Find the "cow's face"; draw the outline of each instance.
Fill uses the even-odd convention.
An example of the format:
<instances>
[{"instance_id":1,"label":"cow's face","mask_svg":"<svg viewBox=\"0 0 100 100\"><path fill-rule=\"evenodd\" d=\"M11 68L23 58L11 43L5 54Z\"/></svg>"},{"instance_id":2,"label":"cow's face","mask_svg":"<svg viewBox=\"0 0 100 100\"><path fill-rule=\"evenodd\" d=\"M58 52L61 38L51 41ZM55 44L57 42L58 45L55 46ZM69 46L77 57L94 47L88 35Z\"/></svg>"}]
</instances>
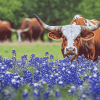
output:
<instances>
[{"instance_id":1,"label":"cow's face","mask_svg":"<svg viewBox=\"0 0 100 100\"><path fill-rule=\"evenodd\" d=\"M95 25L91 26L79 25L71 24L73 25L56 26L51 26L46 24L35 14L34 14L37 19L42 27L43 27L47 30L50 31L48 35L50 38L55 39L57 40L62 38L62 46L61 48L63 56L64 57L68 55L78 55L79 48L80 48L79 46L81 45L81 41L82 39L86 41L87 41L93 38L94 37L94 33L91 31L93 31L99 28L100 26L100 22ZM92 47L91 43L93 42L88 43L90 44L90 45L89 49L90 48ZM81 16L79 17L78 15L78 18L81 18Z\"/></svg>"},{"instance_id":2,"label":"cow's face","mask_svg":"<svg viewBox=\"0 0 100 100\"><path fill-rule=\"evenodd\" d=\"M93 39L95 35L92 31L86 30L85 31L79 34L74 41L74 45L77 49L78 53L81 46L82 48L87 49L83 46L86 45L87 45L89 49L92 49L93 42L88 42ZM85 44L84 45L84 43L85 43ZM88 43L90 44L87 44ZM82 51L81 50L81 52L82 52Z\"/></svg>"},{"instance_id":3,"label":"cow's face","mask_svg":"<svg viewBox=\"0 0 100 100\"><path fill-rule=\"evenodd\" d=\"M62 28L61 32L60 33L56 31L49 32L48 34L49 38L51 38L55 40L63 39L62 40L61 50L64 57L68 56L69 55L78 55L78 53L82 40L87 41L93 38L94 37L94 33L91 31L85 31L81 33L80 28L76 26L75 25L76 29L70 29L70 27L68 31L68 29L65 29L67 27L68 28L67 26L64 28ZM72 27L74 26L69 26Z\"/></svg>"}]
</instances>

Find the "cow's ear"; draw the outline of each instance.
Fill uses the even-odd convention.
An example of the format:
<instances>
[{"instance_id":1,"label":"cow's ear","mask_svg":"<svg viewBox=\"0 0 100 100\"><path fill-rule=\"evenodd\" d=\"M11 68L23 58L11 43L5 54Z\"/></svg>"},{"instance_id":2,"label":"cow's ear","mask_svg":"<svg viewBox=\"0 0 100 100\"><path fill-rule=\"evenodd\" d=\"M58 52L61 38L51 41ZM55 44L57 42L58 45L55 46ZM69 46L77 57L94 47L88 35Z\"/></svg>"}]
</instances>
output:
<instances>
[{"instance_id":1,"label":"cow's ear","mask_svg":"<svg viewBox=\"0 0 100 100\"><path fill-rule=\"evenodd\" d=\"M93 38L95 35L92 31L88 30L85 31L81 33L81 37L85 40L89 40Z\"/></svg>"},{"instance_id":2,"label":"cow's ear","mask_svg":"<svg viewBox=\"0 0 100 100\"><path fill-rule=\"evenodd\" d=\"M62 33L61 32L53 31L48 33L48 37L55 40L58 40L62 38Z\"/></svg>"}]
</instances>

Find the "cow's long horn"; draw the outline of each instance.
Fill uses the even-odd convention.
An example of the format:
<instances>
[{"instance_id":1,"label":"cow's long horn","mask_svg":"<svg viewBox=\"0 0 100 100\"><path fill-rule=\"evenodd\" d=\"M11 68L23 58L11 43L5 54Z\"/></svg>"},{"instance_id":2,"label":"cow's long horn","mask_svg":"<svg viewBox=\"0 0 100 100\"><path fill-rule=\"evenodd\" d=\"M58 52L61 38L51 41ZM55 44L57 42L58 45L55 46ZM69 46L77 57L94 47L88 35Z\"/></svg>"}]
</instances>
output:
<instances>
[{"instance_id":1,"label":"cow's long horn","mask_svg":"<svg viewBox=\"0 0 100 100\"><path fill-rule=\"evenodd\" d=\"M10 28L12 27L5 26L7 29L13 32L16 32L16 29Z\"/></svg>"},{"instance_id":2,"label":"cow's long horn","mask_svg":"<svg viewBox=\"0 0 100 100\"><path fill-rule=\"evenodd\" d=\"M11 27L11 30L12 32L16 32L16 29L12 29Z\"/></svg>"},{"instance_id":3,"label":"cow's long horn","mask_svg":"<svg viewBox=\"0 0 100 100\"><path fill-rule=\"evenodd\" d=\"M42 27L49 31L61 31L62 26L50 26L46 24L35 14L34 15L39 22Z\"/></svg>"},{"instance_id":4,"label":"cow's long horn","mask_svg":"<svg viewBox=\"0 0 100 100\"><path fill-rule=\"evenodd\" d=\"M100 26L100 21L98 24L91 26L87 26L81 25L81 27L82 31L89 30L93 31L99 28Z\"/></svg>"},{"instance_id":5,"label":"cow's long horn","mask_svg":"<svg viewBox=\"0 0 100 100\"><path fill-rule=\"evenodd\" d=\"M29 25L29 27L25 29L20 29L21 32L27 32L29 30L31 30L29 29L33 26L30 24L30 21L27 21Z\"/></svg>"},{"instance_id":6,"label":"cow's long horn","mask_svg":"<svg viewBox=\"0 0 100 100\"><path fill-rule=\"evenodd\" d=\"M21 32L27 32L30 28L29 26L28 28L21 30Z\"/></svg>"}]
</instances>

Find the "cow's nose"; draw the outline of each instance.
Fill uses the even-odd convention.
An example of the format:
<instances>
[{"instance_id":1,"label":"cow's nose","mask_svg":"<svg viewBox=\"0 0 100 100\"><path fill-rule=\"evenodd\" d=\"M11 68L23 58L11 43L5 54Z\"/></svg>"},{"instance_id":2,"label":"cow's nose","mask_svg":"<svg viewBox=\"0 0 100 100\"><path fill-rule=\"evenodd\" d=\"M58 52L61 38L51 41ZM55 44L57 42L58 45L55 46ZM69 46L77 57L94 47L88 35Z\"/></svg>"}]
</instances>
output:
<instances>
[{"instance_id":1,"label":"cow's nose","mask_svg":"<svg viewBox=\"0 0 100 100\"><path fill-rule=\"evenodd\" d=\"M75 48L69 47L71 48L66 48L66 51L75 51Z\"/></svg>"},{"instance_id":2,"label":"cow's nose","mask_svg":"<svg viewBox=\"0 0 100 100\"><path fill-rule=\"evenodd\" d=\"M73 48L69 47L71 48L66 48L66 51L68 55L74 55L75 53L75 48Z\"/></svg>"}]
</instances>

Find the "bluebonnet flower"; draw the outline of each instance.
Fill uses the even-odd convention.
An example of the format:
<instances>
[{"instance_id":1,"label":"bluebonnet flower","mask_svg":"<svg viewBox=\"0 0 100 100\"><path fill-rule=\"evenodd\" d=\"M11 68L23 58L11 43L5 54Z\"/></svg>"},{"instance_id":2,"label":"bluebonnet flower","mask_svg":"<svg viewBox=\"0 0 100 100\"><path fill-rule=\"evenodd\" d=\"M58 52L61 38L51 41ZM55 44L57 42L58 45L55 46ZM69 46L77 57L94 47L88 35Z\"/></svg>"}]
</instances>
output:
<instances>
[{"instance_id":1,"label":"bluebonnet flower","mask_svg":"<svg viewBox=\"0 0 100 100\"><path fill-rule=\"evenodd\" d=\"M25 70L24 72L23 70L24 76L23 78L25 83L32 83L33 77L32 79L32 74L29 70Z\"/></svg>"},{"instance_id":2,"label":"bluebonnet flower","mask_svg":"<svg viewBox=\"0 0 100 100\"><path fill-rule=\"evenodd\" d=\"M86 100L87 96L84 94L83 93L81 97L79 97L83 100Z\"/></svg>"},{"instance_id":3,"label":"bluebonnet flower","mask_svg":"<svg viewBox=\"0 0 100 100\"><path fill-rule=\"evenodd\" d=\"M78 56L77 60L80 61L82 60L82 56Z\"/></svg>"},{"instance_id":4,"label":"bluebonnet flower","mask_svg":"<svg viewBox=\"0 0 100 100\"><path fill-rule=\"evenodd\" d=\"M73 59L72 64L77 65L77 61L75 59L74 61Z\"/></svg>"},{"instance_id":5,"label":"bluebonnet flower","mask_svg":"<svg viewBox=\"0 0 100 100\"><path fill-rule=\"evenodd\" d=\"M16 78L12 78L10 84L12 86L16 88L16 89L20 87L21 85L21 80L20 82L21 79Z\"/></svg>"},{"instance_id":6,"label":"bluebonnet flower","mask_svg":"<svg viewBox=\"0 0 100 100\"><path fill-rule=\"evenodd\" d=\"M58 86L64 86L64 83L60 78L57 82Z\"/></svg>"},{"instance_id":7,"label":"bluebonnet flower","mask_svg":"<svg viewBox=\"0 0 100 100\"><path fill-rule=\"evenodd\" d=\"M35 83L39 81L41 79L40 74L40 70L39 72L38 70L34 72L34 81Z\"/></svg>"},{"instance_id":8,"label":"bluebonnet flower","mask_svg":"<svg viewBox=\"0 0 100 100\"><path fill-rule=\"evenodd\" d=\"M79 95L82 95L84 91L84 87L81 85L79 85L78 90Z\"/></svg>"},{"instance_id":9,"label":"bluebonnet flower","mask_svg":"<svg viewBox=\"0 0 100 100\"><path fill-rule=\"evenodd\" d=\"M76 87L75 86L71 86L71 91L72 93L76 91Z\"/></svg>"},{"instance_id":10,"label":"bluebonnet flower","mask_svg":"<svg viewBox=\"0 0 100 100\"><path fill-rule=\"evenodd\" d=\"M23 60L28 60L27 57L28 56L24 54L21 58Z\"/></svg>"},{"instance_id":11,"label":"bluebonnet flower","mask_svg":"<svg viewBox=\"0 0 100 100\"><path fill-rule=\"evenodd\" d=\"M70 97L73 93L71 90L68 90L68 96Z\"/></svg>"},{"instance_id":12,"label":"bluebonnet flower","mask_svg":"<svg viewBox=\"0 0 100 100\"><path fill-rule=\"evenodd\" d=\"M12 53L15 57L16 56L16 52L13 48Z\"/></svg>"},{"instance_id":13,"label":"bluebonnet flower","mask_svg":"<svg viewBox=\"0 0 100 100\"><path fill-rule=\"evenodd\" d=\"M85 58L84 54L81 55L82 59L84 59Z\"/></svg>"},{"instance_id":14,"label":"bluebonnet flower","mask_svg":"<svg viewBox=\"0 0 100 100\"><path fill-rule=\"evenodd\" d=\"M100 56L99 56L97 60L100 60Z\"/></svg>"},{"instance_id":15,"label":"bluebonnet flower","mask_svg":"<svg viewBox=\"0 0 100 100\"><path fill-rule=\"evenodd\" d=\"M31 57L32 60L35 56L35 54L32 54Z\"/></svg>"},{"instance_id":16,"label":"bluebonnet flower","mask_svg":"<svg viewBox=\"0 0 100 100\"><path fill-rule=\"evenodd\" d=\"M49 54L46 50L45 55L45 56L49 55Z\"/></svg>"},{"instance_id":17,"label":"bluebonnet flower","mask_svg":"<svg viewBox=\"0 0 100 100\"><path fill-rule=\"evenodd\" d=\"M43 95L44 99L47 99L49 97L50 93L51 92L47 91L46 92L45 91Z\"/></svg>"},{"instance_id":18,"label":"bluebonnet flower","mask_svg":"<svg viewBox=\"0 0 100 100\"><path fill-rule=\"evenodd\" d=\"M41 98L40 94L40 90L39 92L36 88L33 92L33 97L34 99L38 99Z\"/></svg>"},{"instance_id":19,"label":"bluebonnet flower","mask_svg":"<svg viewBox=\"0 0 100 100\"><path fill-rule=\"evenodd\" d=\"M50 58L51 60L55 58L54 57L51 53Z\"/></svg>"},{"instance_id":20,"label":"bluebonnet flower","mask_svg":"<svg viewBox=\"0 0 100 100\"><path fill-rule=\"evenodd\" d=\"M72 60L72 56L69 56L69 60Z\"/></svg>"},{"instance_id":21,"label":"bluebonnet flower","mask_svg":"<svg viewBox=\"0 0 100 100\"><path fill-rule=\"evenodd\" d=\"M39 83L33 83L33 88L36 89L40 88L41 86L41 84Z\"/></svg>"},{"instance_id":22,"label":"bluebonnet flower","mask_svg":"<svg viewBox=\"0 0 100 100\"><path fill-rule=\"evenodd\" d=\"M54 64L53 60L52 62L51 60L49 63L49 66L53 66Z\"/></svg>"},{"instance_id":23,"label":"bluebonnet flower","mask_svg":"<svg viewBox=\"0 0 100 100\"><path fill-rule=\"evenodd\" d=\"M4 62L3 61L3 59L1 55L0 56L0 63Z\"/></svg>"},{"instance_id":24,"label":"bluebonnet flower","mask_svg":"<svg viewBox=\"0 0 100 100\"><path fill-rule=\"evenodd\" d=\"M12 59L15 63L16 60L16 57L14 56L13 55Z\"/></svg>"},{"instance_id":25,"label":"bluebonnet flower","mask_svg":"<svg viewBox=\"0 0 100 100\"><path fill-rule=\"evenodd\" d=\"M85 74L83 78L84 81L88 79L89 77L89 75Z\"/></svg>"},{"instance_id":26,"label":"bluebonnet flower","mask_svg":"<svg viewBox=\"0 0 100 100\"><path fill-rule=\"evenodd\" d=\"M59 90L56 90L55 93L55 97L57 98L61 98L61 94Z\"/></svg>"},{"instance_id":27,"label":"bluebonnet flower","mask_svg":"<svg viewBox=\"0 0 100 100\"><path fill-rule=\"evenodd\" d=\"M24 90L22 94L23 100L27 100L28 98L28 91L26 90Z\"/></svg>"},{"instance_id":28,"label":"bluebonnet flower","mask_svg":"<svg viewBox=\"0 0 100 100\"><path fill-rule=\"evenodd\" d=\"M100 97L97 97L93 100L100 100Z\"/></svg>"}]
</instances>

